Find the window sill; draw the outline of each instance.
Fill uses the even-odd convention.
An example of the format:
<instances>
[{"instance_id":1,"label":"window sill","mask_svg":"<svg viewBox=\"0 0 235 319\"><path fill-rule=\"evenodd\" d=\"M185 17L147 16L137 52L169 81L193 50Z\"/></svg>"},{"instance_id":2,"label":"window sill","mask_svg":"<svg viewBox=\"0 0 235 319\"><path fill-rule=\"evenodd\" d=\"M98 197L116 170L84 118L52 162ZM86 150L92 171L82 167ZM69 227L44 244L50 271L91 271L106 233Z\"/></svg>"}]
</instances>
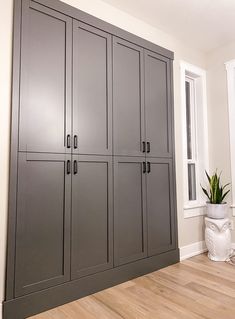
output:
<instances>
[{"instance_id":1,"label":"window sill","mask_svg":"<svg viewBox=\"0 0 235 319\"><path fill-rule=\"evenodd\" d=\"M235 204L231 204L233 205L230 205L230 208L232 212L232 216L235 217Z\"/></svg>"},{"instance_id":2,"label":"window sill","mask_svg":"<svg viewBox=\"0 0 235 319\"><path fill-rule=\"evenodd\" d=\"M205 208L206 206L203 202L203 204L198 203L196 204L190 205L186 205L184 206L184 210L188 210L200 208Z\"/></svg>"},{"instance_id":3,"label":"window sill","mask_svg":"<svg viewBox=\"0 0 235 319\"><path fill-rule=\"evenodd\" d=\"M204 204L196 204L192 206L184 206L184 218L190 218L195 217L202 216L206 215L206 205Z\"/></svg>"}]
</instances>

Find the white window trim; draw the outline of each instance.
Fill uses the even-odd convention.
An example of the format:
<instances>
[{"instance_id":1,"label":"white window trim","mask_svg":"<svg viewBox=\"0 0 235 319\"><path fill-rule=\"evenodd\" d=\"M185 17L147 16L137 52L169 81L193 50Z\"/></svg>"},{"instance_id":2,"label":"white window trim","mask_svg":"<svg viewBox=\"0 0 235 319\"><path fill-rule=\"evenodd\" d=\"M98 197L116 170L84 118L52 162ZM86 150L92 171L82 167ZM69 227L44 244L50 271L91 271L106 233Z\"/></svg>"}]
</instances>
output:
<instances>
[{"instance_id":1,"label":"white window trim","mask_svg":"<svg viewBox=\"0 0 235 319\"><path fill-rule=\"evenodd\" d=\"M208 133L207 110L207 106L206 71L200 68L183 61L181 61L180 64L181 90L181 109L182 137L183 173L184 206L184 218L187 218L205 215L205 198L201 197L195 201L190 202L188 199L188 189L187 154L186 118L186 110L185 105L186 105L185 82L185 78L189 72L201 79L202 83L202 105L203 121L202 123L204 135L203 142L203 152L204 154L203 159L204 169L208 170L209 166L208 149ZM197 195L199 191L200 183L204 181L199 181L198 170L196 172Z\"/></svg>"},{"instance_id":2,"label":"white window trim","mask_svg":"<svg viewBox=\"0 0 235 319\"><path fill-rule=\"evenodd\" d=\"M235 115L235 60L232 60L225 63L226 68L227 72L227 84L228 98L229 120L230 141L230 145L231 167L231 180L232 178L231 186L231 190L232 202L231 207L233 216L235 216L235 170L234 165L231 164L234 163L235 159L235 127L234 123Z\"/></svg>"}]
</instances>

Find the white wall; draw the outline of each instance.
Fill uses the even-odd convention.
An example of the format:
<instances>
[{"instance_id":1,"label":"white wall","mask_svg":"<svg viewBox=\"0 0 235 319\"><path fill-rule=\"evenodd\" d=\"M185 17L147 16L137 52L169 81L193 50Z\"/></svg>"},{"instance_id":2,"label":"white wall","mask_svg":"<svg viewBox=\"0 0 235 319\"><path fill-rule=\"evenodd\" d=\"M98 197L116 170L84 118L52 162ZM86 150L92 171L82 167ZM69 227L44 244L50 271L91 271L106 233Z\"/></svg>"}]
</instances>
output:
<instances>
[{"instance_id":1,"label":"white wall","mask_svg":"<svg viewBox=\"0 0 235 319\"><path fill-rule=\"evenodd\" d=\"M196 217L188 219L184 219L183 214L182 166L181 120L180 107L180 76L179 61L184 60L205 69L206 63L206 56L201 52L189 48L186 44L182 44L172 37L129 15L99 0L65 0L63 1L81 9L102 19L148 40L171 50L175 52L174 73L175 107L175 129L176 151L177 194L178 217L179 233L179 245L180 247L194 243L203 240L203 217ZM8 172L9 129L10 123L9 119L10 113L10 85L11 63L12 16L12 0L1 1L0 13L1 33L0 66L0 100L0 160L0 260L0 299L3 300L4 293L3 293L6 234L7 198Z\"/></svg>"},{"instance_id":2,"label":"white wall","mask_svg":"<svg viewBox=\"0 0 235 319\"><path fill-rule=\"evenodd\" d=\"M235 58L235 42L215 50L207 55L207 67L208 81L207 85L208 91L208 102L209 136L209 146L210 164L211 170L218 168L219 171L222 170L222 175L224 183L227 182L231 182L231 170L229 136L229 120L228 107L227 84L227 78L226 69L224 63ZM228 199L228 203L231 204L231 198L229 195ZM235 240L235 233L233 230L233 243ZM231 215L231 209L230 211L230 217Z\"/></svg>"}]
</instances>

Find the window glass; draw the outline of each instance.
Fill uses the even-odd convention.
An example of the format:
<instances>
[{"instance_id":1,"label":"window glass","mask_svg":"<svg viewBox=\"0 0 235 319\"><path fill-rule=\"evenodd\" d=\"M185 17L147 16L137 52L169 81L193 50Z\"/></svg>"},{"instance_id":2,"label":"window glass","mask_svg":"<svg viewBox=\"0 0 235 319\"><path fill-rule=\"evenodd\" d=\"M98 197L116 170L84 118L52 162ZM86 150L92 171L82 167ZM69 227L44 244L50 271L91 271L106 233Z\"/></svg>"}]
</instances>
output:
<instances>
[{"instance_id":1,"label":"window glass","mask_svg":"<svg viewBox=\"0 0 235 319\"><path fill-rule=\"evenodd\" d=\"M196 177L195 168L195 164L188 164L188 196L190 201L192 200L196 200Z\"/></svg>"}]
</instances>

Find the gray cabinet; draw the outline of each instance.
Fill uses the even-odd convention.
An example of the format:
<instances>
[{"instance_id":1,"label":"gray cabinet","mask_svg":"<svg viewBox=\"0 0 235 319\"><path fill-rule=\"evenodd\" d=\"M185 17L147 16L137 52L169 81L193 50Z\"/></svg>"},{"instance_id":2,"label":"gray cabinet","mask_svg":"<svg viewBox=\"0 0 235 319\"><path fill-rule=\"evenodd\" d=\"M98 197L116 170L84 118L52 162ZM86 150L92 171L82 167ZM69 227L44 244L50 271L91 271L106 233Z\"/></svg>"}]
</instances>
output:
<instances>
[{"instance_id":1,"label":"gray cabinet","mask_svg":"<svg viewBox=\"0 0 235 319\"><path fill-rule=\"evenodd\" d=\"M175 224L174 201L173 181L172 164L172 160L162 159L151 159L147 164L147 201L148 241L148 256L155 255L175 248Z\"/></svg>"},{"instance_id":2,"label":"gray cabinet","mask_svg":"<svg viewBox=\"0 0 235 319\"><path fill-rule=\"evenodd\" d=\"M153 52L144 49L121 39L113 37L113 106L114 120L113 124L114 144L114 155L137 156L142 156L146 152L148 157L172 157L172 140L171 79L171 73L170 60Z\"/></svg>"},{"instance_id":3,"label":"gray cabinet","mask_svg":"<svg viewBox=\"0 0 235 319\"><path fill-rule=\"evenodd\" d=\"M12 114L10 189L8 235L6 298L4 305L4 319L21 319L141 275L178 261L176 215L172 101L172 65L173 53L156 45L73 8L58 0L15 0L14 33Z\"/></svg>"},{"instance_id":4,"label":"gray cabinet","mask_svg":"<svg viewBox=\"0 0 235 319\"><path fill-rule=\"evenodd\" d=\"M175 224L174 201L172 165L172 160L168 159L159 159L153 158L149 159L144 157L115 157L114 162L114 261L115 265L125 264L138 259L155 255L175 249Z\"/></svg>"},{"instance_id":5,"label":"gray cabinet","mask_svg":"<svg viewBox=\"0 0 235 319\"><path fill-rule=\"evenodd\" d=\"M147 148L147 156L154 157L172 157L172 118L171 83L170 60L155 53L145 50L145 106L146 128L146 142L148 143Z\"/></svg>"},{"instance_id":6,"label":"gray cabinet","mask_svg":"<svg viewBox=\"0 0 235 319\"><path fill-rule=\"evenodd\" d=\"M74 138L73 153L88 154L111 155L112 151L112 84L111 80L112 74L111 47L111 36L106 33L82 23L74 20L73 27L73 130Z\"/></svg>"},{"instance_id":7,"label":"gray cabinet","mask_svg":"<svg viewBox=\"0 0 235 319\"><path fill-rule=\"evenodd\" d=\"M113 125L114 143L114 155L139 156L143 156L143 148L142 144L145 139L144 110L144 93L143 70L144 62L143 49L131 43L115 37L113 39L113 109L114 117Z\"/></svg>"},{"instance_id":8,"label":"gray cabinet","mask_svg":"<svg viewBox=\"0 0 235 319\"><path fill-rule=\"evenodd\" d=\"M147 255L146 220L146 180L145 169L146 165L144 157L115 157L114 164L114 256L115 266L131 262L143 258Z\"/></svg>"},{"instance_id":9,"label":"gray cabinet","mask_svg":"<svg viewBox=\"0 0 235 319\"><path fill-rule=\"evenodd\" d=\"M81 155L77 156L73 156L72 199L72 254L71 258L72 268L72 279L95 273L99 271L103 271L113 266L113 221L112 186L113 179L112 176L112 157L92 156L86 156Z\"/></svg>"},{"instance_id":10,"label":"gray cabinet","mask_svg":"<svg viewBox=\"0 0 235 319\"><path fill-rule=\"evenodd\" d=\"M21 58L20 90L19 113L19 150L33 152L49 152L62 153L66 152L66 141L71 129L71 94L72 50L72 19L55 11L49 9L34 2L23 0L22 33Z\"/></svg>"},{"instance_id":11,"label":"gray cabinet","mask_svg":"<svg viewBox=\"0 0 235 319\"><path fill-rule=\"evenodd\" d=\"M68 155L33 154L21 153L19 157L18 189L17 200L16 254L15 265L16 269L15 274L15 296L19 296L57 285L69 280L70 276L70 208L71 186L71 175L67 174L67 167Z\"/></svg>"}]
</instances>

